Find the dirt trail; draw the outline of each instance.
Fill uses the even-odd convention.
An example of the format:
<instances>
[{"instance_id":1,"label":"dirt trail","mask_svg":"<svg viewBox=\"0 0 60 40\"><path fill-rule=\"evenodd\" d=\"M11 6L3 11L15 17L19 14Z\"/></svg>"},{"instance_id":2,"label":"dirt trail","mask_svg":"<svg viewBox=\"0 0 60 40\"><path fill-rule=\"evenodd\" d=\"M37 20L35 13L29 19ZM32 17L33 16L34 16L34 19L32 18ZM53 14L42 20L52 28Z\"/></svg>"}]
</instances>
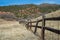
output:
<instances>
[{"instance_id":1,"label":"dirt trail","mask_svg":"<svg viewBox=\"0 0 60 40\"><path fill-rule=\"evenodd\" d=\"M0 20L0 40L38 40L40 39L31 32L24 27L26 26L22 24L18 24L20 23L15 21L10 22L12 21L7 21L1 22Z\"/></svg>"}]
</instances>

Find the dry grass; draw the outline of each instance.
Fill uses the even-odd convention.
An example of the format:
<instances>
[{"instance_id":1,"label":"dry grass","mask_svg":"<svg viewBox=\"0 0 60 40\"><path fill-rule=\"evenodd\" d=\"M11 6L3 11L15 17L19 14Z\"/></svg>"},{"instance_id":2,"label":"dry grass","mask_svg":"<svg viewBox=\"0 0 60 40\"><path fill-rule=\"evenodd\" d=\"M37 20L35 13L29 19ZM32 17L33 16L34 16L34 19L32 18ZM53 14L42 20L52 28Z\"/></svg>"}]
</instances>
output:
<instances>
[{"instance_id":1,"label":"dry grass","mask_svg":"<svg viewBox=\"0 0 60 40\"><path fill-rule=\"evenodd\" d=\"M45 30L45 40L60 40L60 35L57 34L47 30ZM60 21L46 21L46 25L45 26L49 27L60 30ZM60 10L58 10L58 11L50 13L45 15L46 18L57 17L59 17L60 15ZM40 35L40 39L41 37L41 29L38 28L37 33L36 34ZM39 17L35 19L32 19L32 21L38 20L43 18L41 17ZM37 25L42 26L42 23L41 22ZM33 23L33 25L36 25L36 23ZM31 29L34 31L34 28Z\"/></svg>"},{"instance_id":2,"label":"dry grass","mask_svg":"<svg viewBox=\"0 0 60 40\"><path fill-rule=\"evenodd\" d=\"M19 22L13 21L5 21L1 19L0 22L0 40L36 40L40 39L31 32L25 28L25 25L21 24L17 23ZM54 33L49 31L45 30L45 39L48 40L60 40L60 35ZM60 30L60 21L46 21L46 26L53 28L58 29ZM46 19L48 17L55 17L60 16L60 10L58 10L58 11L50 13L51 14L47 14L45 15ZM41 29L38 28L36 35L37 33L41 39ZM43 17L39 17L35 19L32 20L35 21L33 20L38 20L42 18ZM37 24L40 26L43 24L41 23ZM34 28L31 29L34 31ZM32 24L35 25L35 23Z\"/></svg>"},{"instance_id":3,"label":"dry grass","mask_svg":"<svg viewBox=\"0 0 60 40\"><path fill-rule=\"evenodd\" d=\"M18 24L20 23L15 21L10 21L0 20L0 40L38 40L40 39L31 32L24 27L26 26L22 24Z\"/></svg>"},{"instance_id":4,"label":"dry grass","mask_svg":"<svg viewBox=\"0 0 60 40\"><path fill-rule=\"evenodd\" d=\"M48 40L60 40L60 35L57 34L47 30L45 30L45 39ZM52 28L60 30L60 21L46 21L46 26ZM38 27L36 35L37 34L41 39L41 29L39 28ZM37 24L40 26L42 26L42 23ZM32 29L34 33L34 28L32 28ZM35 25L35 23L32 24Z\"/></svg>"}]
</instances>

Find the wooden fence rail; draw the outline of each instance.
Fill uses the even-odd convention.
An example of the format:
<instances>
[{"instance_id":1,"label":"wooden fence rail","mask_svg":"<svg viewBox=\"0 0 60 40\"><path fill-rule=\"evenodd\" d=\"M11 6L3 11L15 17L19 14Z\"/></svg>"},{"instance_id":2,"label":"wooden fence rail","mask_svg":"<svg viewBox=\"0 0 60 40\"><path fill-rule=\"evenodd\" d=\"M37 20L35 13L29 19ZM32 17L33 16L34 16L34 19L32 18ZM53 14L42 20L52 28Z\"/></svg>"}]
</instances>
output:
<instances>
[{"instance_id":1,"label":"wooden fence rail","mask_svg":"<svg viewBox=\"0 0 60 40\"><path fill-rule=\"evenodd\" d=\"M37 28L41 28L41 34L42 40L46 40L44 39L45 31L46 30L47 30L55 33L60 35L60 30L48 27L45 27L45 21L48 20L52 20L56 21L56 20L60 21L60 17L55 17L49 18L45 18L45 15L41 15L42 17L43 18L37 21L31 21L27 23L27 29L28 27L32 28L30 27L35 27L34 35L36 33L37 29ZM39 21L40 22L42 22L42 26L38 26ZM32 25L32 23L36 23L36 25ZM29 24L30 24L30 25L29 26Z\"/></svg>"}]
</instances>

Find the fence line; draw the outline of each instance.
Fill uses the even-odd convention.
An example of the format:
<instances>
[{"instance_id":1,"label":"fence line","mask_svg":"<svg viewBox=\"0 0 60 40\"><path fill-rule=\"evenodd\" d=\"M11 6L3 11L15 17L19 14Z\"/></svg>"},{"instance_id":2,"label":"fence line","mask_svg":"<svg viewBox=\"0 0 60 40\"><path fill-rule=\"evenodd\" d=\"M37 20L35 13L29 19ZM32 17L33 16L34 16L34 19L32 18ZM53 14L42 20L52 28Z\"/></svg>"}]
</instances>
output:
<instances>
[{"instance_id":1,"label":"fence line","mask_svg":"<svg viewBox=\"0 0 60 40\"><path fill-rule=\"evenodd\" d=\"M60 21L60 17L55 17L49 18L45 18L45 14L40 15L42 16L42 19L41 19L37 21L31 21L27 23L27 28L31 27L29 28L34 27L35 27L34 35L36 33L37 29L37 28L41 28L41 34L42 40L45 40L44 36L45 38L45 30L47 30L55 33L60 35L60 30L48 27L45 27L45 22L48 20L52 20L56 21L56 20ZM42 26L38 26L39 21L40 22L42 22ZM32 23L36 23L36 25L32 25ZM30 24L30 25L29 26L29 24Z\"/></svg>"}]
</instances>

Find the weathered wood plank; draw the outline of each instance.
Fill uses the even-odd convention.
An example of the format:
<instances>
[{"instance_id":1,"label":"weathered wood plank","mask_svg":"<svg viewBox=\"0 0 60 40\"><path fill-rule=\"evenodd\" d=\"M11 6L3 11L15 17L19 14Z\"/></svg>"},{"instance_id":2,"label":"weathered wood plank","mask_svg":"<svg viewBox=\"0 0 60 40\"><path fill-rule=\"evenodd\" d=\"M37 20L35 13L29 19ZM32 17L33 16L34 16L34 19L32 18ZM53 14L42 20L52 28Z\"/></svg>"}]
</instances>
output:
<instances>
[{"instance_id":1,"label":"weathered wood plank","mask_svg":"<svg viewBox=\"0 0 60 40\"><path fill-rule=\"evenodd\" d=\"M37 30L38 23L37 21L35 28L34 34L35 34Z\"/></svg>"}]
</instances>

